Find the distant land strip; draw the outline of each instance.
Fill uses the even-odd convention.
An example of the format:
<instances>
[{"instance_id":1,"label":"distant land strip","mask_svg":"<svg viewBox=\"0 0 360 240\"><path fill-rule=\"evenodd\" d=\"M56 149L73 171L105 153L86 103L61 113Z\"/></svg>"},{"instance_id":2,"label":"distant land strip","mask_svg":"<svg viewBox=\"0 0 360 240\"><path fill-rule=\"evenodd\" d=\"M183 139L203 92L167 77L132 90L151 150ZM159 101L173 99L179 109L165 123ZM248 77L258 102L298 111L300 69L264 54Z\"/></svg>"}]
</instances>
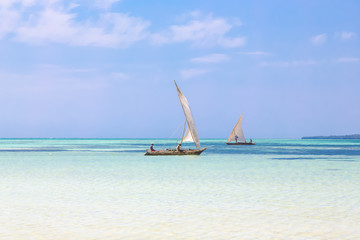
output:
<instances>
[{"instance_id":1,"label":"distant land strip","mask_svg":"<svg viewBox=\"0 0 360 240\"><path fill-rule=\"evenodd\" d=\"M306 136L301 138L304 139L360 139L360 134L354 134L350 135L343 135L333 136L335 135L327 136Z\"/></svg>"}]
</instances>

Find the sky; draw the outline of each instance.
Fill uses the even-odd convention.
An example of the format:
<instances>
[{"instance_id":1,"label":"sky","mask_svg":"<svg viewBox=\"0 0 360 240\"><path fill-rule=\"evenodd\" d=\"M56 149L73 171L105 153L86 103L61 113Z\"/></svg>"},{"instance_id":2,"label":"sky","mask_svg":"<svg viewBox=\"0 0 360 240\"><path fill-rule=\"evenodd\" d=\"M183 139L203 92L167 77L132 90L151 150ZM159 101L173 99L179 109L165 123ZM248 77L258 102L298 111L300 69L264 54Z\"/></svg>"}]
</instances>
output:
<instances>
[{"instance_id":1,"label":"sky","mask_svg":"<svg viewBox=\"0 0 360 240\"><path fill-rule=\"evenodd\" d=\"M0 7L0 117L0 137L5 138L159 138L178 137L185 120L173 81L175 80L190 103L200 138L227 138L243 112L243 127L246 138L299 138L303 136L356 134L360 132L360 0L271 0L236 1L192 0L173 1L155 0L0 0Z\"/></svg>"}]
</instances>

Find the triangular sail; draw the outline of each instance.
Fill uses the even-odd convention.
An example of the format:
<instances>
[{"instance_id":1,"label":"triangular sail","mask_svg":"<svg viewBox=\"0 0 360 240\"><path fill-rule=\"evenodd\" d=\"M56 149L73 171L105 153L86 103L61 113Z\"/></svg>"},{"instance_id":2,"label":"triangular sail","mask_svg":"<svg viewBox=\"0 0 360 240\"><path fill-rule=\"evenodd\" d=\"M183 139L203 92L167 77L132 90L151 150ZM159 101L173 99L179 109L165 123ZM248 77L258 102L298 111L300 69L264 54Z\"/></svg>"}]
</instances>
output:
<instances>
[{"instance_id":1,"label":"triangular sail","mask_svg":"<svg viewBox=\"0 0 360 240\"><path fill-rule=\"evenodd\" d=\"M238 121L233 129L233 130L230 135L227 141L228 142L237 140L236 139L236 135L239 142L240 141L244 142L246 141L242 128L242 119L243 115L242 113Z\"/></svg>"},{"instance_id":2,"label":"triangular sail","mask_svg":"<svg viewBox=\"0 0 360 240\"><path fill-rule=\"evenodd\" d=\"M189 104L186 98L178 87L175 81L174 81L177 91L179 99L183 109L188 127L190 133L194 142L196 147L199 148L200 148L200 143L196 127L191 111Z\"/></svg>"},{"instance_id":3,"label":"triangular sail","mask_svg":"<svg viewBox=\"0 0 360 240\"><path fill-rule=\"evenodd\" d=\"M186 130L186 134L185 132L183 139L182 140L182 142L194 142L194 141L193 139L190 131L188 127Z\"/></svg>"}]
</instances>

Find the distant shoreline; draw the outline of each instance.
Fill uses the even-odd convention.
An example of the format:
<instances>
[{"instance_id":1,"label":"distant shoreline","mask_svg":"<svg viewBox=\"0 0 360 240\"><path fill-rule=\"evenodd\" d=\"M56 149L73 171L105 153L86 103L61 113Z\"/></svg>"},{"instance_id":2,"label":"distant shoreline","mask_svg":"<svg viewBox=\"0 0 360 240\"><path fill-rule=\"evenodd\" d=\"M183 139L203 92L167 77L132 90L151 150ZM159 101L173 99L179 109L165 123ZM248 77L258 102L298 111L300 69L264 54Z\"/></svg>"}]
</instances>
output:
<instances>
[{"instance_id":1,"label":"distant shoreline","mask_svg":"<svg viewBox=\"0 0 360 240\"><path fill-rule=\"evenodd\" d=\"M360 139L360 134L354 134L350 135L339 135L323 136L307 136L301 138L303 139Z\"/></svg>"}]
</instances>

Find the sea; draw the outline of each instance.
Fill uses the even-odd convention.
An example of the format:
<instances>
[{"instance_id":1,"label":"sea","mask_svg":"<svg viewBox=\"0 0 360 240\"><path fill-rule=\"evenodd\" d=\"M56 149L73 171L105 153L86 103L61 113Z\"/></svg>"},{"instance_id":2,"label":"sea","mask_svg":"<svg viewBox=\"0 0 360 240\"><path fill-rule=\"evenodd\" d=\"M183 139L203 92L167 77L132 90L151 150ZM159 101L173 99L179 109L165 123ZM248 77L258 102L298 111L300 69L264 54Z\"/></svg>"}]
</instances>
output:
<instances>
[{"instance_id":1,"label":"sea","mask_svg":"<svg viewBox=\"0 0 360 240\"><path fill-rule=\"evenodd\" d=\"M0 139L0 240L109 240L132 239L198 239L285 240L360 240L360 140L253 139L255 146L227 146L224 139L201 139L201 145L208 148L201 156L144 156L145 151L153 142L155 150L176 147L176 139ZM188 143L183 148L194 147Z\"/></svg>"}]
</instances>

